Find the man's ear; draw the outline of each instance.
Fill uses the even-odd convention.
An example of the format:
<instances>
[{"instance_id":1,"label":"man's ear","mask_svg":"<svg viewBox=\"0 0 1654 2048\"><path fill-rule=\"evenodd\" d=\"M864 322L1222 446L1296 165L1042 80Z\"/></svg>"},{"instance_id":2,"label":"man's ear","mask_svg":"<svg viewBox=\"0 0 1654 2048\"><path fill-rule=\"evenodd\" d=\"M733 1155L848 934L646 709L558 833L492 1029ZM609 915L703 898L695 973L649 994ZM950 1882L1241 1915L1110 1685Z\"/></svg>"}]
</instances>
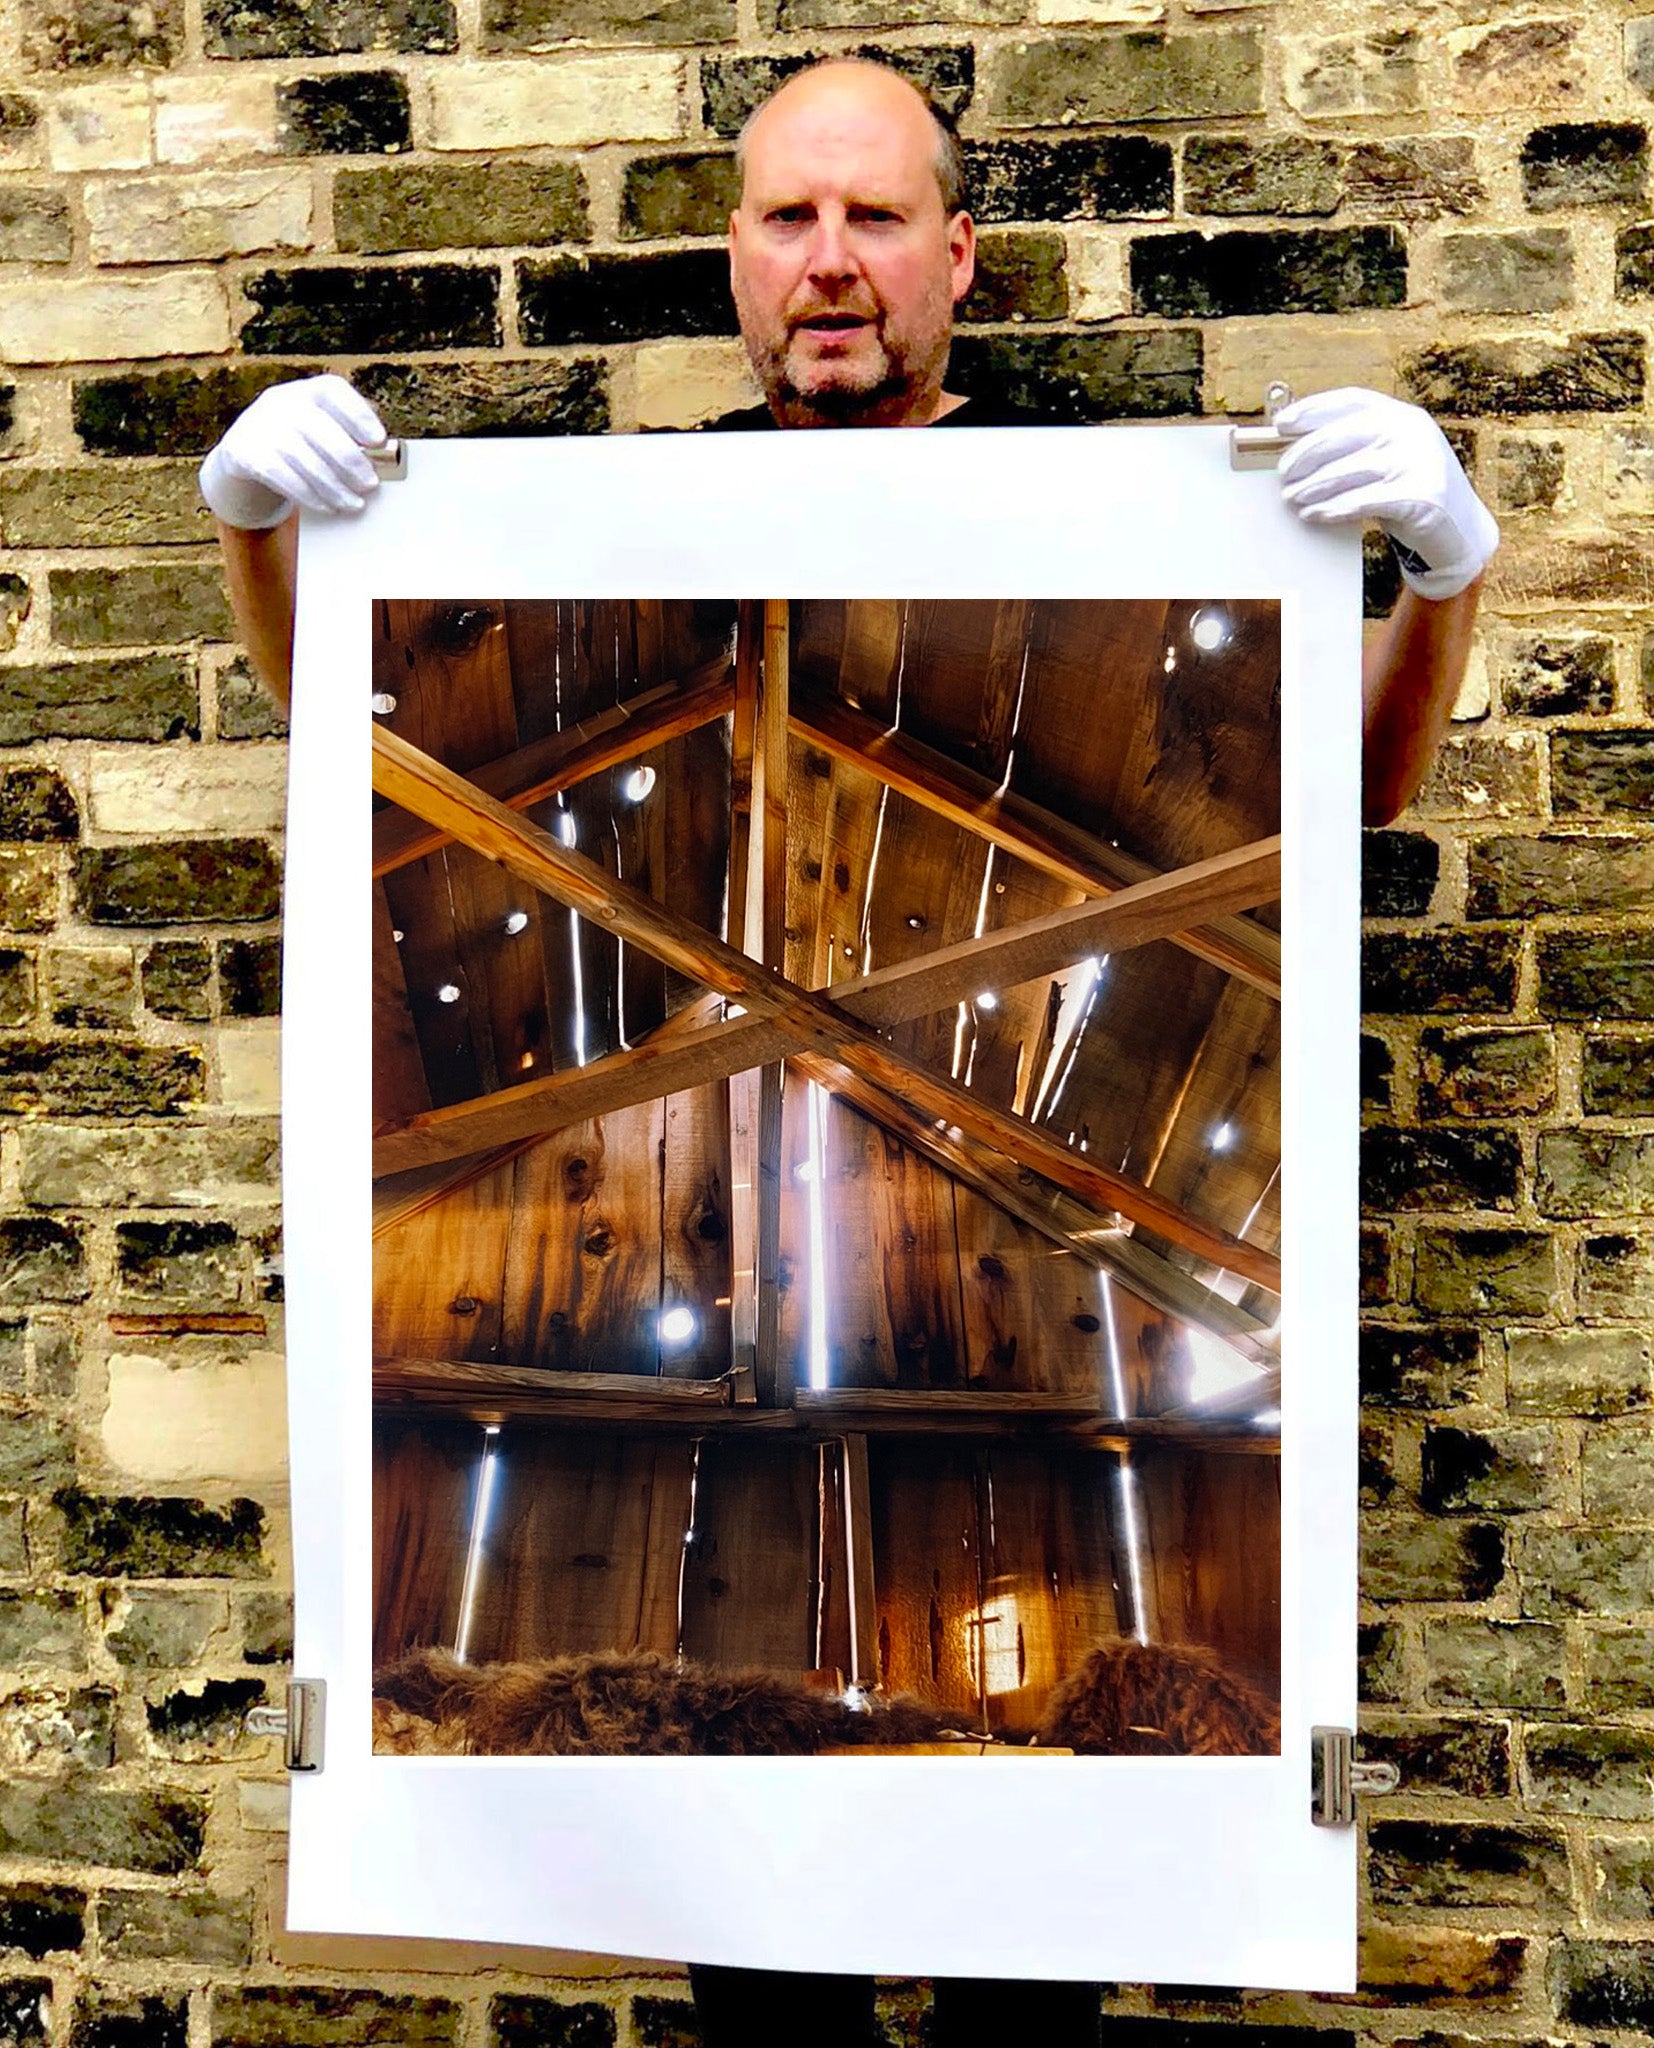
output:
<instances>
[{"instance_id":1,"label":"man's ear","mask_svg":"<svg viewBox=\"0 0 1654 2048\"><path fill-rule=\"evenodd\" d=\"M948 231L953 303L957 304L966 296L974 279L975 235L974 221L968 213L962 211L951 217Z\"/></svg>"}]
</instances>

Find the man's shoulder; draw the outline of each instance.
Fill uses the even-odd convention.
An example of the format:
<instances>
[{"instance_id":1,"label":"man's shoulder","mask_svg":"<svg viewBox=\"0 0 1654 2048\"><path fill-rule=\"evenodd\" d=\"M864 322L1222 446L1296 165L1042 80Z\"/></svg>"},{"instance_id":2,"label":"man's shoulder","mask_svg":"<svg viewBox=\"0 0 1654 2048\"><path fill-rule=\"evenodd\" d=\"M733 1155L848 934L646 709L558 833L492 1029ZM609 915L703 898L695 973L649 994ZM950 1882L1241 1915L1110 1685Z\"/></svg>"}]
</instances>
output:
<instances>
[{"instance_id":1,"label":"man's shoulder","mask_svg":"<svg viewBox=\"0 0 1654 2048\"><path fill-rule=\"evenodd\" d=\"M969 397L932 424L937 427L1041 427L1075 424L1071 421L1013 400L983 396ZM776 423L768 407L761 404L733 411L700 425L695 431L706 433L776 430Z\"/></svg>"}]
</instances>

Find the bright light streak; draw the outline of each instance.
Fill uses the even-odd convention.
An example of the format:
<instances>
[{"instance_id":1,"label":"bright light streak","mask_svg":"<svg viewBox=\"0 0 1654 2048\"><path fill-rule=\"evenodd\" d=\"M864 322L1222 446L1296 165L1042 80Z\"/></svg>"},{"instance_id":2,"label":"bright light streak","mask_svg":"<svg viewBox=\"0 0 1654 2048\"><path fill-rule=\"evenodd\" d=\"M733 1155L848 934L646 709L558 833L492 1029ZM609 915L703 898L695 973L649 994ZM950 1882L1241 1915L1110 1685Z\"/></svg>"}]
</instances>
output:
<instances>
[{"instance_id":1,"label":"bright light streak","mask_svg":"<svg viewBox=\"0 0 1654 2048\"><path fill-rule=\"evenodd\" d=\"M1121 1457L1118 1465L1121 1521L1125 1541L1132 1606L1133 1632L1139 1641L1147 1642L1134 1474L1125 1455ZM1099 1278L1114 1417L1120 1420L1126 1419L1126 1394L1110 1277L1105 1271Z\"/></svg>"},{"instance_id":2,"label":"bright light streak","mask_svg":"<svg viewBox=\"0 0 1654 2048\"><path fill-rule=\"evenodd\" d=\"M488 1523L492 1505L497 1466L497 1443L500 1431L498 1426L487 1426L484 1435L484 1445L461 1592L460 1613L454 1648L455 1658L462 1663L467 1661L469 1639Z\"/></svg>"}]
</instances>

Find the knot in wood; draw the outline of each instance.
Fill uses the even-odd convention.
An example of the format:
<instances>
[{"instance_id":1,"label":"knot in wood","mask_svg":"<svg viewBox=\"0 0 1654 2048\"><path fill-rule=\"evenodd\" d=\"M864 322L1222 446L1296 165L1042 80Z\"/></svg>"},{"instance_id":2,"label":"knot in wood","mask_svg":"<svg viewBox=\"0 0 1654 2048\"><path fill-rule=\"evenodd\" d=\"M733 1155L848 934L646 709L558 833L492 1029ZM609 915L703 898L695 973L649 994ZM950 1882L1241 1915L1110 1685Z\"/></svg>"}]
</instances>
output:
<instances>
[{"instance_id":1,"label":"knot in wood","mask_svg":"<svg viewBox=\"0 0 1654 2048\"><path fill-rule=\"evenodd\" d=\"M1078 1313L1071 1318L1072 1324L1076 1329L1089 1334L1097 1332L1100 1328L1100 1320L1096 1315L1089 1313Z\"/></svg>"},{"instance_id":2,"label":"knot in wood","mask_svg":"<svg viewBox=\"0 0 1654 2048\"><path fill-rule=\"evenodd\" d=\"M597 1552L585 1552L575 1554L571 1561L574 1566L593 1569L607 1569L610 1561L607 1555Z\"/></svg>"},{"instance_id":3,"label":"knot in wood","mask_svg":"<svg viewBox=\"0 0 1654 2048\"><path fill-rule=\"evenodd\" d=\"M478 1299L469 1295L460 1295L449 1303L449 1313L458 1316L471 1316L478 1312L481 1304Z\"/></svg>"},{"instance_id":4,"label":"knot in wood","mask_svg":"<svg viewBox=\"0 0 1654 2048\"><path fill-rule=\"evenodd\" d=\"M994 1281L1002 1281L1007 1277L1005 1265L997 1256L985 1253L978 1257L978 1268L983 1276Z\"/></svg>"},{"instance_id":5,"label":"knot in wood","mask_svg":"<svg viewBox=\"0 0 1654 2048\"><path fill-rule=\"evenodd\" d=\"M492 611L484 607L472 605L456 605L442 609L431 625L430 635L433 646L444 655L461 655L471 652L491 629L500 622Z\"/></svg>"},{"instance_id":6,"label":"knot in wood","mask_svg":"<svg viewBox=\"0 0 1654 2048\"><path fill-rule=\"evenodd\" d=\"M613 1237L610 1230L599 1228L584 1240L584 1250L591 1255L599 1258L606 1257L613 1248Z\"/></svg>"}]
</instances>

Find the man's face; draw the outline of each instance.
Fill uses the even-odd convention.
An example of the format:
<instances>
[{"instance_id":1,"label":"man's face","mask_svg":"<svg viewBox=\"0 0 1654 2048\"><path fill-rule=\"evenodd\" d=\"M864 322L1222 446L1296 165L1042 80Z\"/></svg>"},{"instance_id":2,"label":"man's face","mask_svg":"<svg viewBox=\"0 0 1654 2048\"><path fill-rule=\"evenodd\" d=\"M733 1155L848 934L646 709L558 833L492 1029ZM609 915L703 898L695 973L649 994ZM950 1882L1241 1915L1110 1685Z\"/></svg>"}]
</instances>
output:
<instances>
[{"instance_id":1,"label":"man's face","mask_svg":"<svg viewBox=\"0 0 1654 2048\"><path fill-rule=\"evenodd\" d=\"M935 413L950 345L953 307L972 281L974 230L967 214L945 215L936 173L937 130L920 99L901 79L868 67L847 65L810 73L787 86L763 109L748 131L742 201L729 226L732 285L744 341L766 394L786 425L925 423Z\"/></svg>"}]
</instances>

